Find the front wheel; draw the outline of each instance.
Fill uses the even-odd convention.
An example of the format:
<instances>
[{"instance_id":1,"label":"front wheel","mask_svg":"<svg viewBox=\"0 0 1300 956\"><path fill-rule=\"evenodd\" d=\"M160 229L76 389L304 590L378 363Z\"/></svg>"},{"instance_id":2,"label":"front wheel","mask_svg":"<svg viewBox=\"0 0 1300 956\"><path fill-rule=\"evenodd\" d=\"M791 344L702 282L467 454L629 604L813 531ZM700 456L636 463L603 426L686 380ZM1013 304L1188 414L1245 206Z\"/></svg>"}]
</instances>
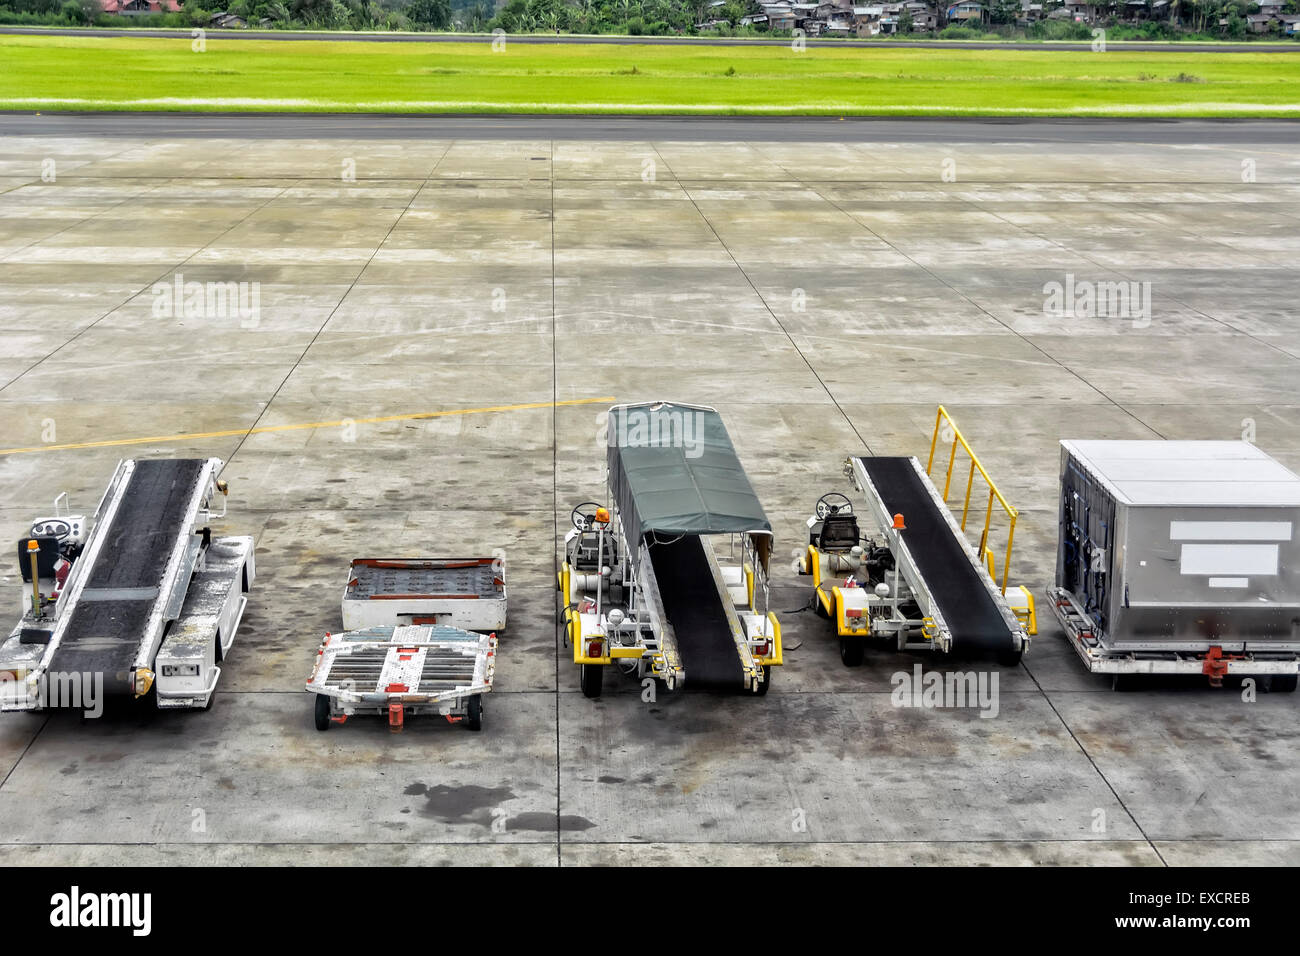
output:
<instances>
[{"instance_id":1,"label":"front wheel","mask_svg":"<svg viewBox=\"0 0 1300 956\"><path fill-rule=\"evenodd\" d=\"M580 684L583 695L588 698L595 699L601 696L604 669L603 665L593 665L581 664L580 669Z\"/></svg>"},{"instance_id":2,"label":"front wheel","mask_svg":"<svg viewBox=\"0 0 1300 956\"><path fill-rule=\"evenodd\" d=\"M1297 681L1300 675L1294 674L1273 674L1269 683L1269 692L1274 693L1292 693L1296 691L1297 687Z\"/></svg>"},{"instance_id":3,"label":"front wheel","mask_svg":"<svg viewBox=\"0 0 1300 956\"><path fill-rule=\"evenodd\" d=\"M331 702L329 697L323 694L315 694L314 716L315 728L319 731L327 731L331 723Z\"/></svg>"},{"instance_id":4,"label":"front wheel","mask_svg":"<svg viewBox=\"0 0 1300 956\"><path fill-rule=\"evenodd\" d=\"M849 667L858 667L863 663L865 651L865 642L859 638L853 638L839 637L839 647L842 663Z\"/></svg>"},{"instance_id":5,"label":"front wheel","mask_svg":"<svg viewBox=\"0 0 1300 956\"><path fill-rule=\"evenodd\" d=\"M758 685L754 692L758 696L765 696L768 692L770 688L772 680L772 669L770 665L764 665L762 669L763 679Z\"/></svg>"},{"instance_id":6,"label":"front wheel","mask_svg":"<svg viewBox=\"0 0 1300 956\"><path fill-rule=\"evenodd\" d=\"M482 727L482 700L481 695L477 694L468 697L465 722L466 728L471 731L480 731Z\"/></svg>"},{"instance_id":7,"label":"front wheel","mask_svg":"<svg viewBox=\"0 0 1300 956\"><path fill-rule=\"evenodd\" d=\"M997 663L1004 667L1016 667L1021 663L1024 652L1023 647L1014 651L1002 651L997 654Z\"/></svg>"}]
</instances>

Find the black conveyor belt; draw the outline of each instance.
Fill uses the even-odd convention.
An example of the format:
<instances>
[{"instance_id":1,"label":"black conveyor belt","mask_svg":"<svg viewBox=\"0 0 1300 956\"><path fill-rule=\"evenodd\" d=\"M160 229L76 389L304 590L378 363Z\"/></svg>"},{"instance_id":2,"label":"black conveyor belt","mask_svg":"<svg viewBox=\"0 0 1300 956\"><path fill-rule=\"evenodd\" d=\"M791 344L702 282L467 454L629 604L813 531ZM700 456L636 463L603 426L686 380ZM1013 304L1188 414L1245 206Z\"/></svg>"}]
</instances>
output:
<instances>
[{"instance_id":1,"label":"black conveyor belt","mask_svg":"<svg viewBox=\"0 0 1300 956\"><path fill-rule=\"evenodd\" d=\"M666 544L648 540L649 552L665 613L675 632L688 686L704 685L740 688L744 687L744 675L738 650L704 552L705 544L698 535L683 535Z\"/></svg>"},{"instance_id":2,"label":"black conveyor belt","mask_svg":"<svg viewBox=\"0 0 1300 956\"><path fill-rule=\"evenodd\" d=\"M138 460L110 525L97 533L104 539L80 597L73 608L50 664L51 673L102 673L107 695L131 694L130 670L144 636L145 625L159 599L163 575L177 536L183 533L182 523L189 519L187 509L205 462L201 459Z\"/></svg>"},{"instance_id":3,"label":"black conveyor belt","mask_svg":"<svg viewBox=\"0 0 1300 956\"><path fill-rule=\"evenodd\" d=\"M902 513L906 526L902 536L952 635L954 653L969 652L1012 651L1017 648L1013 634L987 586L973 565L964 545L946 518L911 459L903 457L864 457L860 460L890 515Z\"/></svg>"}]
</instances>

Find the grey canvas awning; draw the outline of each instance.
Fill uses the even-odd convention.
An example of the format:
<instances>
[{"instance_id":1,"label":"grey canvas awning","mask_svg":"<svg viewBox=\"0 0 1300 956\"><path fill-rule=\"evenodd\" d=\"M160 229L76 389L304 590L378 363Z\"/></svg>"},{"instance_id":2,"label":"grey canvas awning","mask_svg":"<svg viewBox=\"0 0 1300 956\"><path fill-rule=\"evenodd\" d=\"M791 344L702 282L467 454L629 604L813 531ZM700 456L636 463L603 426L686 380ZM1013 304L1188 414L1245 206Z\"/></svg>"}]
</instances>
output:
<instances>
[{"instance_id":1,"label":"grey canvas awning","mask_svg":"<svg viewBox=\"0 0 1300 956\"><path fill-rule=\"evenodd\" d=\"M687 535L748 533L752 536L765 569L770 552L771 526L738 459L720 414L712 408L666 403L617 406L610 411L608 450L609 484L630 541L639 541L645 534L665 538Z\"/></svg>"}]
</instances>

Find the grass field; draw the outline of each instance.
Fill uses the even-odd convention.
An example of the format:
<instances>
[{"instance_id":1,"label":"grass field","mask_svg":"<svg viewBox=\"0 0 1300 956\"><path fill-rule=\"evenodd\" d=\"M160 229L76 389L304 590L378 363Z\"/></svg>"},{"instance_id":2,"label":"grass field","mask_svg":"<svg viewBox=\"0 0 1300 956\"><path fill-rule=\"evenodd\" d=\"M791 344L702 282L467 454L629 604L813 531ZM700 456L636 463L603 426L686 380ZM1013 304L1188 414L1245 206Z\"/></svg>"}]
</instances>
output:
<instances>
[{"instance_id":1,"label":"grass field","mask_svg":"<svg viewBox=\"0 0 1300 956\"><path fill-rule=\"evenodd\" d=\"M36 110L120 110L663 113L883 115L1240 116L1300 116L1300 55L1260 53L1092 52L936 49L719 48L618 45L511 45L499 53L484 43L424 44L346 42L207 41L205 52L192 52L190 40L0 36L0 108Z\"/></svg>"}]
</instances>

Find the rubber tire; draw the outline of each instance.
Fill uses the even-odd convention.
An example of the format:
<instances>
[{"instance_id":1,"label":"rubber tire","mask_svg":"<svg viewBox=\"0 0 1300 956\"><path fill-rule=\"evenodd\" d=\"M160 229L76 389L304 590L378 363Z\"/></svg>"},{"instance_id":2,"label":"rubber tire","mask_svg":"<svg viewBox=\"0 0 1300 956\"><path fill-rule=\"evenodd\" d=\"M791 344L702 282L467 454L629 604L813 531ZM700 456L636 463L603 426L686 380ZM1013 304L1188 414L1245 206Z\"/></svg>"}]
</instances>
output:
<instances>
[{"instance_id":1,"label":"rubber tire","mask_svg":"<svg viewBox=\"0 0 1300 956\"><path fill-rule=\"evenodd\" d=\"M831 616L829 612L824 608L818 592L814 590L813 601L814 611L817 616L823 619L829 620Z\"/></svg>"},{"instance_id":2,"label":"rubber tire","mask_svg":"<svg viewBox=\"0 0 1300 956\"><path fill-rule=\"evenodd\" d=\"M1282 675L1284 674L1275 674L1271 676L1268 689L1270 693L1292 693L1296 691L1298 679L1300 675L1294 674Z\"/></svg>"},{"instance_id":3,"label":"rubber tire","mask_svg":"<svg viewBox=\"0 0 1300 956\"><path fill-rule=\"evenodd\" d=\"M754 692L756 696L766 696L771 686L772 678L772 667L769 665L763 665L763 680Z\"/></svg>"},{"instance_id":4,"label":"rubber tire","mask_svg":"<svg viewBox=\"0 0 1300 956\"><path fill-rule=\"evenodd\" d=\"M848 667L858 667L862 665L865 653L865 641L860 638L853 638L839 637L839 650L842 663Z\"/></svg>"},{"instance_id":5,"label":"rubber tire","mask_svg":"<svg viewBox=\"0 0 1300 956\"><path fill-rule=\"evenodd\" d=\"M601 695L603 679L604 666L581 664L580 669L580 684L583 695L590 699L598 699Z\"/></svg>"},{"instance_id":6,"label":"rubber tire","mask_svg":"<svg viewBox=\"0 0 1300 956\"><path fill-rule=\"evenodd\" d=\"M469 697L467 703L466 716L464 722L466 729L476 732L482 730L482 702L481 695L477 694Z\"/></svg>"},{"instance_id":7,"label":"rubber tire","mask_svg":"<svg viewBox=\"0 0 1300 956\"><path fill-rule=\"evenodd\" d=\"M1139 675L1133 674L1114 674L1112 677L1112 691L1119 692L1130 692L1136 690L1139 684Z\"/></svg>"},{"instance_id":8,"label":"rubber tire","mask_svg":"<svg viewBox=\"0 0 1300 956\"><path fill-rule=\"evenodd\" d=\"M1001 666L1006 667L1015 667L1019 666L1022 660L1024 652L1023 648L1013 652L1007 651L999 652L996 656L997 663Z\"/></svg>"},{"instance_id":9,"label":"rubber tire","mask_svg":"<svg viewBox=\"0 0 1300 956\"><path fill-rule=\"evenodd\" d=\"M321 694L315 694L314 717L315 728L319 731L327 731L331 725L331 702L328 696Z\"/></svg>"}]
</instances>

